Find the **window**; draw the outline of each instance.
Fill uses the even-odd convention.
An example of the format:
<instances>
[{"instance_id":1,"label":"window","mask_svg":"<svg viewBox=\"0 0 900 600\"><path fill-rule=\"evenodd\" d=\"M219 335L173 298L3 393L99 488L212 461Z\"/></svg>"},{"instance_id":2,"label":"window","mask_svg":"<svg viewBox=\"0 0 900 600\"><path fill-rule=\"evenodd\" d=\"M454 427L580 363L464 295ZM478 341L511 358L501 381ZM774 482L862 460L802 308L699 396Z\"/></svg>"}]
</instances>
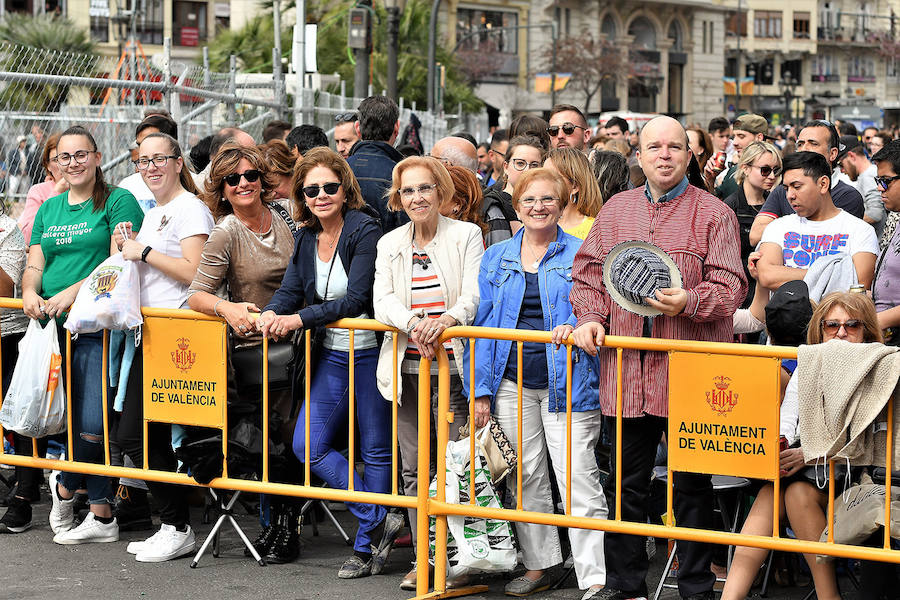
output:
<instances>
[{"instance_id":1,"label":"window","mask_svg":"<svg viewBox=\"0 0 900 600\"><path fill-rule=\"evenodd\" d=\"M793 12L793 35L794 39L810 39L810 12Z\"/></svg>"},{"instance_id":2,"label":"window","mask_svg":"<svg viewBox=\"0 0 900 600\"><path fill-rule=\"evenodd\" d=\"M656 50L656 32L652 23L646 17L637 17L630 24L628 30L628 35L633 36L634 40L633 44L635 49L640 50Z\"/></svg>"},{"instance_id":3,"label":"window","mask_svg":"<svg viewBox=\"0 0 900 600\"><path fill-rule=\"evenodd\" d=\"M569 8L557 6L555 9L555 19L557 26L557 30L561 37L570 35L570 20L571 12Z\"/></svg>"},{"instance_id":4,"label":"window","mask_svg":"<svg viewBox=\"0 0 900 600\"><path fill-rule=\"evenodd\" d=\"M617 29L615 19L610 14L604 15L601 25L601 33L606 36L607 41L615 41L617 34Z\"/></svg>"},{"instance_id":5,"label":"window","mask_svg":"<svg viewBox=\"0 0 900 600\"><path fill-rule=\"evenodd\" d=\"M816 82L830 82L839 81L839 60L836 56L829 54L818 54L812 56L811 71L811 81Z\"/></svg>"},{"instance_id":6,"label":"window","mask_svg":"<svg viewBox=\"0 0 900 600\"><path fill-rule=\"evenodd\" d=\"M888 57L886 60L886 74L889 79L896 81L900 78L900 60L894 57Z\"/></svg>"},{"instance_id":7,"label":"window","mask_svg":"<svg viewBox=\"0 0 900 600\"><path fill-rule=\"evenodd\" d=\"M848 71L847 78L848 82L866 82L870 83L875 82L875 63L873 58L868 56L858 56L848 59Z\"/></svg>"},{"instance_id":8,"label":"window","mask_svg":"<svg viewBox=\"0 0 900 600\"><path fill-rule=\"evenodd\" d=\"M754 12L754 36L758 38L778 38L782 37L782 11L760 11L758 10Z\"/></svg>"},{"instance_id":9,"label":"window","mask_svg":"<svg viewBox=\"0 0 900 600\"><path fill-rule=\"evenodd\" d=\"M738 13L736 12L730 14L726 23L726 36L736 36L747 37L747 12L742 12Z\"/></svg>"},{"instance_id":10,"label":"window","mask_svg":"<svg viewBox=\"0 0 900 600\"><path fill-rule=\"evenodd\" d=\"M207 3L176 0L173 4L173 30L174 44L182 46L199 46L200 42L207 40Z\"/></svg>"},{"instance_id":11,"label":"window","mask_svg":"<svg viewBox=\"0 0 900 600\"><path fill-rule=\"evenodd\" d=\"M215 5L215 19L216 33L230 29L230 3L224 2L217 2Z\"/></svg>"},{"instance_id":12,"label":"window","mask_svg":"<svg viewBox=\"0 0 900 600\"><path fill-rule=\"evenodd\" d=\"M138 40L144 44L163 44L164 30L163 0L131 0L126 4L130 10L137 10L136 23L136 28Z\"/></svg>"},{"instance_id":13,"label":"window","mask_svg":"<svg viewBox=\"0 0 900 600\"><path fill-rule=\"evenodd\" d=\"M110 13L108 0L90 0L89 9L89 13L91 33L91 37L93 41L102 42L109 42L109 19Z\"/></svg>"},{"instance_id":14,"label":"window","mask_svg":"<svg viewBox=\"0 0 900 600\"><path fill-rule=\"evenodd\" d=\"M516 27L518 23L518 14L514 12L463 8L458 8L456 12L457 22L457 28L456 35L458 40L468 34L478 31L485 31L480 35L472 36L462 44L461 48L471 50L477 50L481 44L487 44L490 51L506 54L518 54L517 46L518 34L517 30L503 30L495 34L488 33L495 27Z\"/></svg>"},{"instance_id":15,"label":"window","mask_svg":"<svg viewBox=\"0 0 900 600\"><path fill-rule=\"evenodd\" d=\"M671 42L671 50L678 52L682 52L684 49L681 28L678 22L673 20L669 27L667 36Z\"/></svg>"}]
</instances>

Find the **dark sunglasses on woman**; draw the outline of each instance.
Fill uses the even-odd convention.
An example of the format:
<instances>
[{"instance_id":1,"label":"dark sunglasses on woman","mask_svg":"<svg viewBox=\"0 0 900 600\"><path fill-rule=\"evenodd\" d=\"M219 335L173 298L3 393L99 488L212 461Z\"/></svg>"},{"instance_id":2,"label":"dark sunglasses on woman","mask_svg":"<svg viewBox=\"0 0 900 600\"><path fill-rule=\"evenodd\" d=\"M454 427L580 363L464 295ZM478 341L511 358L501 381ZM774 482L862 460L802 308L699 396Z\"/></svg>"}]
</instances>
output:
<instances>
[{"instance_id":1,"label":"dark sunglasses on woman","mask_svg":"<svg viewBox=\"0 0 900 600\"><path fill-rule=\"evenodd\" d=\"M231 187L235 187L239 184L242 177L249 183L255 182L260 178L261 174L259 170L252 169L241 173L233 173L226 176L222 179Z\"/></svg>"},{"instance_id":2,"label":"dark sunglasses on woman","mask_svg":"<svg viewBox=\"0 0 900 600\"><path fill-rule=\"evenodd\" d=\"M342 184L338 182L330 182L320 185L316 184L303 187L303 192L307 198L313 199L319 196L320 190L324 190L325 194L330 196L336 194Z\"/></svg>"}]
</instances>

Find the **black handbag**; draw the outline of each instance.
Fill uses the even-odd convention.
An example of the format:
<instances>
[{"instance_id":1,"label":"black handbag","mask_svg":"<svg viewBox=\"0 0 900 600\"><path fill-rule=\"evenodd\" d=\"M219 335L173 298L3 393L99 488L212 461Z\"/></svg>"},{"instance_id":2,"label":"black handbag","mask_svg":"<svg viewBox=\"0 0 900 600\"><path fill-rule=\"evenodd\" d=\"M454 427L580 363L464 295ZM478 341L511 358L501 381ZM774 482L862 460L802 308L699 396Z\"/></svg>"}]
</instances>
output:
<instances>
[{"instance_id":1,"label":"black handbag","mask_svg":"<svg viewBox=\"0 0 900 600\"><path fill-rule=\"evenodd\" d=\"M304 359L302 349L297 347L292 341L283 341L268 343L268 382L270 387L289 387L291 383L296 361L298 358L302 363ZM262 386L262 362L263 348L261 344L256 346L234 349L231 358L236 377L242 386Z\"/></svg>"}]
</instances>

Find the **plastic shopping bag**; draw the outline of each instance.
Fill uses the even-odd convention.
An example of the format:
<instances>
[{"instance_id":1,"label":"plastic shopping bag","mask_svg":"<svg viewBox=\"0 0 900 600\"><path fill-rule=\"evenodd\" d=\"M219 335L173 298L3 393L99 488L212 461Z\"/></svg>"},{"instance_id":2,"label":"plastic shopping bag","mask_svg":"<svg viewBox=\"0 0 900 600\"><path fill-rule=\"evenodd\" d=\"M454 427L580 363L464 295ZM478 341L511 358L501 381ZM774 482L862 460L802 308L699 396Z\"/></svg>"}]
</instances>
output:
<instances>
[{"instance_id":1,"label":"plastic shopping bag","mask_svg":"<svg viewBox=\"0 0 900 600\"><path fill-rule=\"evenodd\" d=\"M26 436L37 438L60 433L66 429L66 399L63 379L59 376L62 360L55 321L51 320L44 328L37 320L31 320L25 335L19 343L19 355L9 388L0 409L0 425Z\"/></svg>"},{"instance_id":2,"label":"plastic shopping bag","mask_svg":"<svg viewBox=\"0 0 900 600\"><path fill-rule=\"evenodd\" d=\"M511 525L508 521L472 517L448 516L447 554L449 563L448 576L453 577L470 572L506 572L514 569L517 562L517 549ZM446 502L467 505L470 501L469 440L465 439L448 443L446 453L447 460L446 479ZM491 482L491 474L484 456L476 444L475 494L476 506L502 508L499 498ZM431 555L433 561L435 544L435 518L431 517L429 532ZM430 496L436 496L437 478L432 481L429 491Z\"/></svg>"},{"instance_id":3,"label":"plastic shopping bag","mask_svg":"<svg viewBox=\"0 0 900 600\"><path fill-rule=\"evenodd\" d=\"M123 330L136 328L142 324L140 282L138 267L133 261L125 260L120 253L111 256L97 267L84 281L69 312L64 327L73 333L90 333L105 329L112 330Z\"/></svg>"}]
</instances>

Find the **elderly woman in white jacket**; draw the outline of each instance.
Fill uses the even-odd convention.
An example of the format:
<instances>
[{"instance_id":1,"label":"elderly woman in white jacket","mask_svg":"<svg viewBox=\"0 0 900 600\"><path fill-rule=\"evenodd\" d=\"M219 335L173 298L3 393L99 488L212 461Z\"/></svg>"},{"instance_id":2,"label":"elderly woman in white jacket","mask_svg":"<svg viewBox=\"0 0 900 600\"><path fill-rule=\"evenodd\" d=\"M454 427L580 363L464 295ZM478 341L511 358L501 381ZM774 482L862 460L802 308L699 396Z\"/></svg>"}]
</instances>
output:
<instances>
[{"instance_id":1,"label":"elderly woman in white jacket","mask_svg":"<svg viewBox=\"0 0 900 600\"><path fill-rule=\"evenodd\" d=\"M446 168L436 159L429 157L410 157L395 165L388 205L394 211L404 210L411 222L384 235L378 242L374 291L374 310L376 319L399 330L396 358L393 349L393 333L385 335L377 366L377 382L383 397L398 403L398 435L401 452L404 493L415 496L417 489L417 418L419 361L422 356L434 359L437 339L448 326L472 324L478 307L478 275L484 248L481 230L476 225L443 217L440 213L441 204L453 195L454 188ZM463 346L459 339L443 344L451 362L450 405L456 419L450 427L451 440L458 438L458 428L465 423L469 410L462 390ZM432 436L437 418L437 362L432 364ZM401 583L401 589L415 590L416 579L414 568ZM415 510L410 510L413 540L417 538ZM396 378L397 390L395 398L392 383ZM397 371L392 373L396 359Z\"/></svg>"}]
</instances>

